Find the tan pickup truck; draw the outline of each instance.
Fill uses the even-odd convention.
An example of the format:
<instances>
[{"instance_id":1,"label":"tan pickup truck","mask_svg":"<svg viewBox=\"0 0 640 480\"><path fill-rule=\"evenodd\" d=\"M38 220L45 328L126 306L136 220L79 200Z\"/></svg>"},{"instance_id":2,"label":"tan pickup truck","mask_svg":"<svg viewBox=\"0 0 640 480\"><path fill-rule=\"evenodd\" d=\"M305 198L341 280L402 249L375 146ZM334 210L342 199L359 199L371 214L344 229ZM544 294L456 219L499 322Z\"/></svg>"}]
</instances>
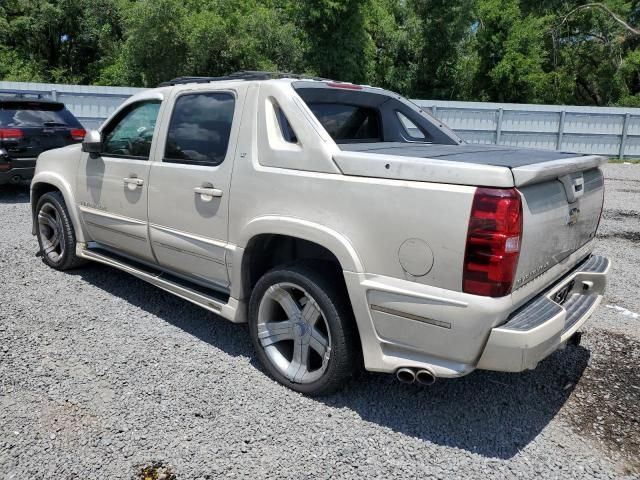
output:
<instances>
[{"instance_id":1,"label":"tan pickup truck","mask_svg":"<svg viewBox=\"0 0 640 480\"><path fill-rule=\"evenodd\" d=\"M603 204L603 158L567 153L464 144L453 132L406 99L383 89L327 80L249 72L214 78L181 78L131 97L96 131L88 133L83 143L40 154L31 188L33 224L46 264L63 271L91 260L121 269L232 321L246 322L259 359L269 374L284 385L310 395L326 394L340 387L359 368L396 374L401 381L429 384L440 378L460 377L478 368L514 372L534 368L542 359L572 340L602 299L610 261L591 254Z\"/></svg>"}]
</instances>

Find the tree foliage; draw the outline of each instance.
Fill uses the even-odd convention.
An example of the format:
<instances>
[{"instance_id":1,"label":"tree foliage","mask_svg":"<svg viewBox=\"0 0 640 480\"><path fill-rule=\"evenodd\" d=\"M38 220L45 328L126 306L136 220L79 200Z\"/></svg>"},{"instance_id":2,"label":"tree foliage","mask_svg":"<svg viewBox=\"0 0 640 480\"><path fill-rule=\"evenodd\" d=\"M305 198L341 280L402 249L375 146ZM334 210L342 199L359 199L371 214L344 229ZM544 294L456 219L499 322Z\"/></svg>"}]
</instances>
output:
<instances>
[{"instance_id":1,"label":"tree foliage","mask_svg":"<svg viewBox=\"0 0 640 480\"><path fill-rule=\"evenodd\" d=\"M273 70L298 72L385 87L407 95L423 98L518 102L640 106L640 0L607 0L600 2L557 0L309 0L302 2L296 0L14 0L0 5L0 79L114 85L151 86L180 75L220 75L239 70Z\"/></svg>"}]
</instances>

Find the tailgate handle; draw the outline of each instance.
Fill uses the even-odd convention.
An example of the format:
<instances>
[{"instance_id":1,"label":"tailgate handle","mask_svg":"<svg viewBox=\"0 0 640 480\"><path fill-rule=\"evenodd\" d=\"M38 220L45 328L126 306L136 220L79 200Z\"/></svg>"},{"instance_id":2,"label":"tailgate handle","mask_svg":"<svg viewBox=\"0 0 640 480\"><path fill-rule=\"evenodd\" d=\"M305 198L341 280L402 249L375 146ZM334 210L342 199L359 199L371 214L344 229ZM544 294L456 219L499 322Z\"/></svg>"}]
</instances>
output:
<instances>
[{"instance_id":1,"label":"tailgate handle","mask_svg":"<svg viewBox=\"0 0 640 480\"><path fill-rule=\"evenodd\" d=\"M575 173L560 177L559 179L562 183L564 187L567 198L569 203L573 203L583 196L584 192L584 178L582 173Z\"/></svg>"},{"instance_id":2,"label":"tailgate handle","mask_svg":"<svg viewBox=\"0 0 640 480\"><path fill-rule=\"evenodd\" d=\"M573 187L574 193L579 194L579 196L581 196L583 192L584 184L584 180L583 176L579 176L581 177L575 178L573 180Z\"/></svg>"}]
</instances>

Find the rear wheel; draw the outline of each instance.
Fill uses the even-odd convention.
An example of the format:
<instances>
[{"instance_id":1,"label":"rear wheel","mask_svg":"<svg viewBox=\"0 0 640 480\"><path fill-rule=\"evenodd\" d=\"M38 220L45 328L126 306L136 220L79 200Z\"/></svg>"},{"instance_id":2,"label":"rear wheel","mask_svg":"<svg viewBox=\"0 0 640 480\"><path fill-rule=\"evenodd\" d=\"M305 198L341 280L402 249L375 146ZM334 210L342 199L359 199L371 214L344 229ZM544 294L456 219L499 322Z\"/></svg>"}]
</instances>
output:
<instances>
[{"instance_id":1,"label":"rear wheel","mask_svg":"<svg viewBox=\"0 0 640 480\"><path fill-rule=\"evenodd\" d=\"M83 264L84 260L76 256L75 252L76 242L74 229L61 192L47 192L39 199L36 206L37 224L37 236L43 261L49 266L58 270L66 270L78 267Z\"/></svg>"},{"instance_id":2,"label":"rear wheel","mask_svg":"<svg viewBox=\"0 0 640 480\"><path fill-rule=\"evenodd\" d=\"M249 309L250 334L260 360L272 377L287 387L308 395L321 395L330 393L343 386L358 366L358 348L353 318L346 295L331 280L309 265L304 264L294 265L273 269L260 279L252 292Z\"/></svg>"}]
</instances>

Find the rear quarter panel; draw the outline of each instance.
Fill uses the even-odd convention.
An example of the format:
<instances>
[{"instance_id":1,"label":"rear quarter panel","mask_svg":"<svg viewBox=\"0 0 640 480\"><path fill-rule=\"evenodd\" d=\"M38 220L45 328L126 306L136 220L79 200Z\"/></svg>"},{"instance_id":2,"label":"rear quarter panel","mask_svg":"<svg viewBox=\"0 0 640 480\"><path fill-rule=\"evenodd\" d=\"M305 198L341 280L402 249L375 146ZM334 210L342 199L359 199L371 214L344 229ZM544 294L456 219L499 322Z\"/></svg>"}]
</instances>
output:
<instances>
[{"instance_id":1,"label":"rear quarter panel","mask_svg":"<svg viewBox=\"0 0 640 480\"><path fill-rule=\"evenodd\" d=\"M259 114L260 103L267 100L254 88L248 94L236 155L231 190L229 239L232 244L244 247L250 239L246 226L257 218L271 217L270 230L263 233L279 233L277 218L295 218L311 222L337 232L351 244L365 272L409 280L433 286L460 291L462 268L469 214L475 188L471 186L349 176L329 172L337 170L332 160L332 142L310 133L301 147L316 156L315 162L322 160L329 162L325 172L298 170L263 165L260 160L267 157L270 165L277 164L278 142L264 142L269 129L268 118ZM415 276L405 270L399 261L400 249L404 242L417 238L432 255L432 264L425 275ZM301 129L312 130L311 126L300 120L302 116L289 110L289 102L284 99L277 99L299 137ZM283 145L288 157L286 165L290 165L289 146ZM304 163L305 155L300 155L300 161Z\"/></svg>"}]
</instances>

